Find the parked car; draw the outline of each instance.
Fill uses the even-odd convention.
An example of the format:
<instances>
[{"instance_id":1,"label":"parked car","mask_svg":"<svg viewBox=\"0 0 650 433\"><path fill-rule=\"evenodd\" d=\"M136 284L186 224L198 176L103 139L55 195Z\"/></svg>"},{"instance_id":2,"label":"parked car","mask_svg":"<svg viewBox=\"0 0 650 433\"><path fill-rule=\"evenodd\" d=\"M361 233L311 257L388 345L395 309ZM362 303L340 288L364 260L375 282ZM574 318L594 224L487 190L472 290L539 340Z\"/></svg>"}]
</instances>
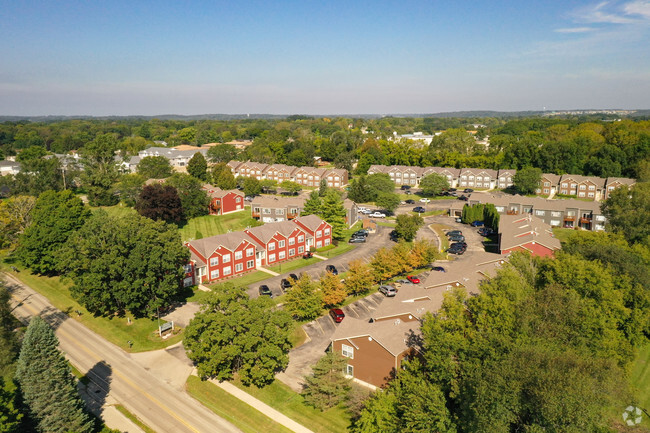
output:
<instances>
[{"instance_id":1,"label":"parked car","mask_svg":"<svg viewBox=\"0 0 650 433\"><path fill-rule=\"evenodd\" d=\"M455 188L449 188L449 191L451 192L455 192L458 190Z\"/></svg>"},{"instance_id":2,"label":"parked car","mask_svg":"<svg viewBox=\"0 0 650 433\"><path fill-rule=\"evenodd\" d=\"M289 278L295 281L297 281L299 278L296 274L292 273L290 275L289 273Z\"/></svg>"},{"instance_id":3,"label":"parked car","mask_svg":"<svg viewBox=\"0 0 650 433\"><path fill-rule=\"evenodd\" d=\"M431 267L432 271L445 272L446 272L445 268L444 268L441 266L433 266Z\"/></svg>"},{"instance_id":4,"label":"parked car","mask_svg":"<svg viewBox=\"0 0 650 433\"><path fill-rule=\"evenodd\" d=\"M374 213L369 214L369 217L378 218L385 218L386 216L385 214L377 211L373 212Z\"/></svg>"},{"instance_id":5,"label":"parked car","mask_svg":"<svg viewBox=\"0 0 650 433\"><path fill-rule=\"evenodd\" d=\"M458 230L451 230L446 233L447 236L450 237L448 236L462 235L462 231Z\"/></svg>"},{"instance_id":6,"label":"parked car","mask_svg":"<svg viewBox=\"0 0 650 433\"><path fill-rule=\"evenodd\" d=\"M367 208L363 207L358 207L358 211L359 213L363 213L364 211L368 210Z\"/></svg>"},{"instance_id":7,"label":"parked car","mask_svg":"<svg viewBox=\"0 0 650 433\"><path fill-rule=\"evenodd\" d=\"M313 253L309 251L308 251L304 253L303 256L304 259L308 259L313 257Z\"/></svg>"},{"instance_id":8,"label":"parked car","mask_svg":"<svg viewBox=\"0 0 650 433\"><path fill-rule=\"evenodd\" d=\"M266 296L273 297L272 292L268 286L266 285L260 285L258 291L259 289L259 295L262 296Z\"/></svg>"},{"instance_id":9,"label":"parked car","mask_svg":"<svg viewBox=\"0 0 650 433\"><path fill-rule=\"evenodd\" d=\"M252 196L245 196L244 200L247 201L253 201L254 197Z\"/></svg>"},{"instance_id":10,"label":"parked car","mask_svg":"<svg viewBox=\"0 0 650 433\"><path fill-rule=\"evenodd\" d=\"M418 206L413 208L413 212L422 213L426 212L425 208L420 206Z\"/></svg>"},{"instance_id":11,"label":"parked car","mask_svg":"<svg viewBox=\"0 0 650 433\"><path fill-rule=\"evenodd\" d=\"M420 283L420 279L415 276L407 276L407 279L413 284L418 284Z\"/></svg>"},{"instance_id":12,"label":"parked car","mask_svg":"<svg viewBox=\"0 0 650 433\"><path fill-rule=\"evenodd\" d=\"M338 271L336 267L333 265L327 265L325 269L327 271L325 272L330 272L334 275L338 275Z\"/></svg>"},{"instance_id":13,"label":"parked car","mask_svg":"<svg viewBox=\"0 0 650 433\"><path fill-rule=\"evenodd\" d=\"M411 284L411 282L407 279L399 279L395 281L396 283L403 284Z\"/></svg>"},{"instance_id":14,"label":"parked car","mask_svg":"<svg viewBox=\"0 0 650 433\"><path fill-rule=\"evenodd\" d=\"M449 237L449 240L453 242L464 242L465 240L465 239L463 235L453 235Z\"/></svg>"},{"instance_id":15,"label":"parked car","mask_svg":"<svg viewBox=\"0 0 650 433\"><path fill-rule=\"evenodd\" d=\"M415 204L415 201L411 199L408 199L404 201L406 202L404 203L409 204Z\"/></svg>"},{"instance_id":16,"label":"parked car","mask_svg":"<svg viewBox=\"0 0 650 433\"><path fill-rule=\"evenodd\" d=\"M358 230L351 235L354 236L362 236L366 237L369 235L369 231L366 229L360 229Z\"/></svg>"},{"instance_id":17,"label":"parked car","mask_svg":"<svg viewBox=\"0 0 650 433\"><path fill-rule=\"evenodd\" d=\"M470 193L474 192L474 190L470 188L467 188L462 192L466 193Z\"/></svg>"},{"instance_id":18,"label":"parked car","mask_svg":"<svg viewBox=\"0 0 650 433\"><path fill-rule=\"evenodd\" d=\"M462 248L458 247L449 247L447 250L448 253L459 255L463 255L466 250Z\"/></svg>"},{"instance_id":19,"label":"parked car","mask_svg":"<svg viewBox=\"0 0 650 433\"><path fill-rule=\"evenodd\" d=\"M478 233L482 236L486 236L484 237L491 236L493 233L494 235L494 230L491 228L485 227L481 227L478 231Z\"/></svg>"},{"instance_id":20,"label":"parked car","mask_svg":"<svg viewBox=\"0 0 650 433\"><path fill-rule=\"evenodd\" d=\"M388 285L383 285L379 287L379 291L387 297L393 297L395 296L397 292L396 288Z\"/></svg>"},{"instance_id":21,"label":"parked car","mask_svg":"<svg viewBox=\"0 0 650 433\"><path fill-rule=\"evenodd\" d=\"M366 238L362 236L352 236L349 240L348 242L351 243L364 243L366 242Z\"/></svg>"},{"instance_id":22,"label":"parked car","mask_svg":"<svg viewBox=\"0 0 650 433\"><path fill-rule=\"evenodd\" d=\"M390 240L397 242L399 237L396 231L394 230L392 230L389 234Z\"/></svg>"},{"instance_id":23,"label":"parked car","mask_svg":"<svg viewBox=\"0 0 650 433\"><path fill-rule=\"evenodd\" d=\"M426 198L421 198L419 201L422 203L429 203L431 200L430 199L425 197Z\"/></svg>"},{"instance_id":24,"label":"parked car","mask_svg":"<svg viewBox=\"0 0 650 433\"><path fill-rule=\"evenodd\" d=\"M462 218L459 217L455 219L455 222L458 223L462 223Z\"/></svg>"},{"instance_id":25,"label":"parked car","mask_svg":"<svg viewBox=\"0 0 650 433\"><path fill-rule=\"evenodd\" d=\"M467 201L469 200L467 196L463 195L462 194L459 198L458 196L458 200Z\"/></svg>"},{"instance_id":26,"label":"parked car","mask_svg":"<svg viewBox=\"0 0 650 433\"><path fill-rule=\"evenodd\" d=\"M282 291L286 291L288 289L292 287L292 283L288 280L286 279L282 279L280 285Z\"/></svg>"},{"instance_id":27,"label":"parked car","mask_svg":"<svg viewBox=\"0 0 650 433\"><path fill-rule=\"evenodd\" d=\"M410 190L411 188L411 186L407 185L402 185L401 188L401 190Z\"/></svg>"},{"instance_id":28,"label":"parked car","mask_svg":"<svg viewBox=\"0 0 650 433\"><path fill-rule=\"evenodd\" d=\"M334 308L330 309L329 314L335 322L336 323L341 323L345 316L344 312L341 309L337 308Z\"/></svg>"},{"instance_id":29,"label":"parked car","mask_svg":"<svg viewBox=\"0 0 650 433\"><path fill-rule=\"evenodd\" d=\"M476 227L480 227L484 226L484 223L485 222L476 220L471 223L471 226Z\"/></svg>"},{"instance_id":30,"label":"parked car","mask_svg":"<svg viewBox=\"0 0 650 433\"><path fill-rule=\"evenodd\" d=\"M359 212L365 215L368 215L372 213L372 211L368 209L362 209L364 210L360 210Z\"/></svg>"}]
</instances>

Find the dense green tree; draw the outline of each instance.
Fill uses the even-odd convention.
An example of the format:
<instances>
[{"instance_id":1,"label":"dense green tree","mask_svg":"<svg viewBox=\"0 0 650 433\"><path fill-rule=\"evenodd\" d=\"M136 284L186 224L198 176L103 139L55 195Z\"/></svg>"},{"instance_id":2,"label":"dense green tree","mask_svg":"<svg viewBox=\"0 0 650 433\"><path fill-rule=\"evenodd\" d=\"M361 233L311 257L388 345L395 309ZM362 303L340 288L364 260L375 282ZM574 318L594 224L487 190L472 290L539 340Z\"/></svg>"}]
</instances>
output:
<instances>
[{"instance_id":1,"label":"dense green tree","mask_svg":"<svg viewBox=\"0 0 650 433\"><path fill-rule=\"evenodd\" d=\"M485 204L475 204L471 206L465 204L463 207L461 217L462 222L466 224L470 224L475 221L484 221L484 214ZM498 220L497 222L497 228L498 226Z\"/></svg>"},{"instance_id":2,"label":"dense green tree","mask_svg":"<svg viewBox=\"0 0 650 433\"><path fill-rule=\"evenodd\" d=\"M275 193L278 185L278 181L271 179L264 179L260 180L260 185L263 193ZM283 183L286 182L291 182L288 185L290 189L294 189L295 191L295 185L291 185L291 184L295 184L295 182L287 181L283 181Z\"/></svg>"},{"instance_id":3,"label":"dense green tree","mask_svg":"<svg viewBox=\"0 0 650 433\"><path fill-rule=\"evenodd\" d=\"M362 153L359 159L355 171L355 175L366 175L368 171L371 166L377 164L376 158L370 153Z\"/></svg>"},{"instance_id":4,"label":"dense green tree","mask_svg":"<svg viewBox=\"0 0 650 433\"><path fill-rule=\"evenodd\" d=\"M41 146L32 146L22 150L16 157L16 161L23 163L41 159L48 154L47 150Z\"/></svg>"},{"instance_id":5,"label":"dense green tree","mask_svg":"<svg viewBox=\"0 0 650 433\"><path fill-rule=\"evenodd\" d=\"M603 213L607 218L607 225L609 229L615 233L622 233L628 241L632 243L643 242L650 246L650 182L643 182L632 186L631 188L624 186L611 191L601 207Z\"/></svg>"},{"instance_id":6,"label":"dense green tree","mask_svg":"<svg viewBox=\"0 0 650 433\"><path fill-rule=\"evenodd\" d=\"M4 377L0 377L0 433L20 433L21 422L23 415L17 406L17 390L11 383L5 383Z\"/></svg>"},{"instance_id":7,"label":"dense green tree","mask_svg":"<svg viewBox=\"0 0 650 433\"><path fill-rule=\"evenodd\" d=\"M188 161L187 167L187 172L192 176L204 182L208 180L207 166L207 162L205 158L202 153L198 152Z\"/></svg>"},{"instance_id":8,"label":"dense green tree","mask_svg":"<svg viewBox=\"0 0 650 433\"><path fill-rule=\"evenodd\" d=\"M14 196L0 202L0 248L14 249L19 238L25 231L32 221L32 214L36 201L35 197L29 196Z\"/></svg>"},{"instance_id":9,"label":"dense green tree","mask_svg":"<svg viewBox=\"0 0 650 433\"><path fill-rule=\"evenodd\" d=\"M392 212L400 205L400 196L393 192L378 192L375 199L375 204L382 209Z\"/></svg>"},{"instance_id":10,"label":"dense green tree","mask_svg":"<svg viewBox=\"0 0 650 433\"><path fill-rule=\"evenodd\" d=\"M168 178L165 184L175 188L180 199L185 218L189 219L208 214L208 210L210 199L206 191L202 188L203 184L200 180L193 176L180 173L176 173Z\"/></svg>"},{"instance_id":11,"label":"dense green tree","mask_svg":"<svg viewBox=\"0 0 650 433\"><path fill-rule=\"evenodd\" d=\"M411 242L415 237L419 228L424 225L424 221L421 216L417 215L411 215L403 214L397 216L396 221L397 224L395 230L399 238L403 239L408 242Z\"/></svg>"},{"instance_id":12,"label":"dense green tree","mask_svg":"<svg viewBox=\"0 0 650 433\"><path fill-rule=\"evenodd\" d=\"M98 136L92 141L84 146L81 150L81 155L83 158L84 169L81 176L82 181L88 192L88 199L90 204L94 206L105 206L117 204L118 199L113 190L113 186L119 176L115 158L115 154L119 146L115 134L107 133Z\"/></svg>"},{"instance_id":13,"label":"dense green tree","mask_svg":"<svg viewBox=\"0 0 650 433\"><path fill-rule=\"evenodd\" d=\"M183 343L189 357L197 366L199 375L203 378L213 377L222 380L231 379L236 372L245 385L251 384L261 387L273 382L276 373L284 370L288 364L288 352L292 346L289 338L293 325L290 317L283 309L276 309L272 300L264 296L253 299L249 299L245 288L235 287L231 284L226 284L217 291L212 291L203 304L201 310L191 321L185 332Z\"/></svg>"},{"instance_id":14,"label":"dense green tree","mask_svg":"<svg viewBox=\"0 0 650 433\"><path fill-rule=\"evenodd\" d=\"M219 163L212 167L212 184L224 190L228 190L236 188L237 184L236 180L229 167L224 163Z\"/></svg>"},{"instance_id":15,"label":"dense green tree","mask_svg":"<svg viewBox=\"0 0 650 433\"><path fill-rule=\"evenodd\" d=\"M350 180L350 190L348 196L350 199L357 203L365 203L369 202L371 197L371 193L366 182L366 175L362 175L358 178Z\"/></svg>"},{"instance_id":16,"label":"dense green tree","mask_svg":"<svg viewBox=\"0 0 650 433\"><path fill-rule=\"evenodd\" d=\"M388 174L382 173L376 173L366 177L366 184L368 188L369 192L368 201L375 201L378 193L381 192L392 193L395 189L395 185Z\"/></svg>"},{"instance_id":17,"label":"dense green tree","mask_svg":"<svg viewBox=\"0 0 650 433\"><path fill-rule=\"evenodd\" d=\"M498 232L499 223L500 219L500 215L493 204L489 203L485 205L483 212L483 218L486 227L492 228L496 232Z\"/></svg>"},{"instance_id":18,"label":"dense green tree","mask_svg":"<svg viewBox=\"0 0 650 433\"><path fill-rule=\"evenodd\" d=\"M120 217L112 217L100 210L89 219L83 227L69 239L59 253L59 269L75 283L70 290L74 297L95 315L110 316L128 311L137 316L153 316L159 307L167 306L181 290L184 273L183 267L189 259L189 251L183 247L177 230L172 226L133 214Z\"/></svg>"},{"instance_id":19,"label":"dense green tree","mask_svg":"<svg viewBox=\"0 0 650 433\"><path fill-rule=\"evenodd\" d=\"M313 320L321 314L322 302L322 293L318 290L317 283L313 281L307 273L303 273L298 280L294 282L291 288L286 291L285 308L291 315L299 320Z\"/></svg>"},{"instance_id":20,"label":"dense green tree","mask_svg":"<svg viewBox=\"0 0 650 433\"><path fill-rule=\"evenodd\" d=\"M374 284L375 282L372 269L369 265L358 259L357 259L350 262L348 271L345 280L345 289L349 295L355 295L368 292Z\"/></svg>"},{"instance_id":21,"label":"dense green tree","mask_svg":"<svg viewBox=\"0 0 650 433\"><path fill-rule=\"evenodd\" d=\"M319 185L319 194L322 198L323 197L327 194L328 190L327 180L323 178L320 182Z\"/></svg>"},{"instance_id":22,"label":"dense green tree","mask_svg":"<svg viewBox=\"0 0 650 433\"><path fill-rule=\"evenodd\" d=\"M534 194L540 186L542 171L541 169L532 167L526 167L517 171L513 177L513 183L517 191L521 194Z\"/></svg>"},{"instance_id":23,"label":"dense green tree","mask_svg":"<svg viewBox=\"0 0 650 433\"><path fill-rule=\"evenodd\" d=\"M121 201L128 206L131 207L135 206L136 201L142 191L146 179L142 175L133 173L135 174L127 174L123 175L119 178L119 182L115 185L115 190L119 196Z\"/></svg>"},{"instance_id":24,"label":"dense green tree","mask_svg":"<svg viewBox=\"0 0 650 433\"><path fill-rule=\"evenodd\" d=\"M260 182L257 178L253 177L247 177L243 182L243 192L248 196L253 196L261 194L261 186Z\"/></svg>"},{"instance_id":25,"label":"dense green tree","mask_svg":"<svg viewBox=\"0 0 650 433\"><path fill-rule=\"evenodd\" d=\"M11 369L19 347L16 335L14 331L17 326L17 321L12 315L12 308L9 303L11 296L6 287L4 280L0 280L0 377L6 375Z\"/></svg>"},{"instance_id":26,"label":"dense green tree","mask_svg":"<svg viewBox=\"0 0 650 433\"><path fill-rule=\"evenodd\" d=\"M346 378L343 372L346 366L347 362L346 358L342 357L340 353L333 351L328 351L312 368L312 374L305 378L305 384L302 393L306 403L322 411L329 409L338 405L343 402L350 388L350 384L351 380Z\"/></svg>"},{"instance_id":27,"label":"dense green tree","mask_svg":"<svg viewBox=\"0 0 650 433\"><path fill-rule=\"evenodd\" d=\"M154 220L161 220L170 223L178 224L184 220L185 216L181 200L176 189L170 185L153 184L144 186L135 204L135 210L141 215Z\"/></svg>"},{"instance_id":28,"label":"dense green tree","mask_svg":"<svg viewBox=\"0 0 650 433\"><path fill-rule=\"evenodd\" d=\"M64 189L63 175L65 170L69 179L74 170L64 169L59 159L55 158L48 158L32 159L21 164L21 171L14 176L5 176L6 179L10 180L9 184L14 194L24 194L37 196L46 191L50 190L59 191Z\"/></svg>"},{"instance_id":29,"label":"dense green tree","mask_svg":"<svg viewBox=\"0 0 650 433\"><path fill-rule=\"evenodd\" d=\"M292 194L298 194L301 190L302 192L302 186L298 183L286 180L279 184L279 186L288 192Z\"/></svg>"},{"instance_id":30,"label":"dense green tree","mask_svg":"<svg viewBox=\"0 0 650 433\"><path fill-rule=\"evenodd\" d=\"M16 376L21 388L21 393L33 419L37 422L39 431L46 432L58 432L63 433L72 431L80 433L93 431L93 423L89 417L84 411L83 403L77 391L74 377L64 356L58 349L58 341L52 330L46 322L36 315L31 320L24 337L17 365Z\"/></svg>"},{"instance_id":31,"label":"dense green tree","mask_svg":"<svg viewBox=\"0 0 650 433\"><path fill-rule=\"evenodd\" d=\"M341 197L337 191L330 189L323 198L319 215L321 218L332 226L332 235L333 239L340 240L344 238L344 232L347 227L346 224L346 212Z\"/></svg>"},{"instance_id":32,"label":"dense green tree","mask_svg":"<svg viewBox=\"0 0 650 433\"><path fill-rule=\"evenodd\" d=\"M218 144L220 145L213 146L208 149L207 154L209 160L214 163L226 163L232 160L236 159L239 152L233 145L227 144Z\"/></svg>"},{"instance_id":33,"label":"dense green tree","mask_svg":"<svg viewBox=\"0 0 650 433\"><path fill-rule=\"evenodd\" d=\"M481 149L482 145L478 144L472 135L465 130L460 128L452 128L433 138L428 151L432 153L449 152L457 152L463 154L471 154L476 152Z\"/></svg>"},{"instance_id":34,"label":"dense green tree","mask_svg":"<svg viewBox=\"0 0 650 433\"><path fill-rule=\"evenodd\" d=\"M311 214L319 215L321 214L322 200L318 192L319 191L312 191L309 196L309 197L305 202L304 207L301 213L302 216L313 215Z\"/></svg>"},{"instance_id":35,"label":"dense green tree","mask_svg":"<svg viewBox=\"0 0 650 433\"><path fill-rule=\"evenodd\" d=\"M165 156L148 156L143 158L142 158L137 167L137 173L147 179L162 179L171 176L173 171L169 161Z\"/></svg>"},{"instance_id":36,"label":"dense green tree","mask_svg":"<svg viewBox=\"0 0 650 433\"><path fill-rule=\"evenodd\" d=\"M423 195L430 196L434 196L438 195L443 191L449 188L449 183L446 177L442 175L436 173L432 173L422 178L420 182L420 187L422 191Z\"/></svg>"},{"instance_id":37,"label":"dense green tree","mask_svg":"<svg viewBox=\"0 0 650 433\"><path fill-rule=\"evenodd\" d=\"M32 223L25 230L20 239L19 246L16 252L18 258L34 272L42 274L52 274L56 269L57 263L56 254L58 249L65 243L69 236L81 227L90 215L90 211L84 206L83 202L70 191L63 191L59 192L47 191L40 195L36 201L32 213Z\"/></svg>"}]
</instances>

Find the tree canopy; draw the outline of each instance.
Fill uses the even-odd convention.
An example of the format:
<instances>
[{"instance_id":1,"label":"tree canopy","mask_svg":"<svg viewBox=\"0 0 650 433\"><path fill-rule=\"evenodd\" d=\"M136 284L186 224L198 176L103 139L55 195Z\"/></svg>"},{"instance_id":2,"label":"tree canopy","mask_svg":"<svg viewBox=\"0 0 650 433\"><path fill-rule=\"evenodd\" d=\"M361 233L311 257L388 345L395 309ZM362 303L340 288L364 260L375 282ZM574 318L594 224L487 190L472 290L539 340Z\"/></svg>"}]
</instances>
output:
<instances>
[{"instance_id":1,"label":"tree canopy","mask_svg":"<svg viewBox=\"0 0 650 433\"><path fill-rule=\"evenodd\" d=\"M162 179L171 176L173 170L168 159L163 156L148 156L141 159L137 166L137 172L146 179Z\"/></svg>"},{"instance_id":2,"label":"tree canopy","mask_svg":"<svg viewBox=\"0 0 650 433\"><path fill-rule=\"evenodd\" d=\"M540 186L540 184L542 173L541 169L532 167L525 167L515 173L513 177L513 183L518 192L522 194L534 194Z\"/></svg>"},{"instance_id":3,"label":"tree canopy","mask_svg":"<svg viewBox=\"0 0 650 433\"><path fill-rule=\"evenodd\" d=\"M449 183L446 177L437 173L433 173L423 177L420 182L420 187L424 195L430 196L434 196L439 195L443 191L449 188Z\"/></svg>"},{"instance_id":4,"label":"tree canopy","mask_svg":"<svg viewBox=\"0 0 650 433\"><path fill-rule=\"evenodd\" d=\"M141 215L154 220L161 220L170 223L178 224L185 219L184 211L181 200L176 189L170 185L153 184L144 186L136 202L135 207L136 211Z\"/></svg>"},{"instance_id":5,"label":"tree canopy","mask_svg":"<svg viewBox=\"0 0 650 433\"><path fill-rule=\"evenodd\" d=\"M207 167L207 162L205 158L202 153L198 152L188 161L187 167L187 171L190 175L203 182L206 182L208 179Z\"/></svg>"},{"instance_id":6,"label":"tree canopy","mask_svg":"<svg viewBox=\"0 0 650 433\"><path fill-rule=\"evenodd\" d=\"M609 196L601 206L603 214L607 217L607 222L609 229L616 233L622 233L631 243L644 242L650 246L650 182L643 182L635 185L630 188L626 186L621 187L609 192Z\"/></svg>"},{"instance_id":7,"label":"tree canopy","mask_svg":"<svg viewBox=\"0 0 650 433\"><path fill-rule=\"evenodd\" d=\"M176 173L168 178L165 184L174 187L180 199L184 217L188 219L208 214L208 208L210 199L206 191L202 188L203 184L197 177L181 173Z\"/></svg>"}]
</instances>

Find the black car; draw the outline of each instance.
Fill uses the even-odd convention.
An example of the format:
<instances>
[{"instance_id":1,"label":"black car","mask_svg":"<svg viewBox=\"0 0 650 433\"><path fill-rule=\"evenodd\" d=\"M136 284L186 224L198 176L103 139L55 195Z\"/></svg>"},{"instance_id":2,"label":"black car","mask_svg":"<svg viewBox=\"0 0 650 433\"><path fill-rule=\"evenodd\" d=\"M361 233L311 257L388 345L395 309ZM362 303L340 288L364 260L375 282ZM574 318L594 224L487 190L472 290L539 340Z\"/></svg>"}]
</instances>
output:
<instances>
[{"instance_id":1,"label":"black car","mask_svg":"<svg viewBox=\"0 0 650 433\"><path fill-rule=\"evenodd\" d=\"M493 229L486 227L481 227L478 232L481 236L486 236L484 237L490 236L495 233L494 232Z\"/></svg>"},{"instance_id":2,"label":"black car","mask_svg":"<svg viewBox=\"0 0 650 433\"><path fill-rule=\"evenodd\" d=\"M411 186L407 185L402 185L401 188L401 190L410 190L411 188Z\"/></svg>"},{"instance_id":3,"label":"black car","mask_svg":"<svg viewBox=\"0 0 650 433\"><path fill-rule=\"evenodd\" d=\"M325 269L327 271L325 272L330 272L334 275L338 275L338 271L334 265L327 265Z\"/></svg>"},{"instance_id":4,"label":"black car","mask_svg":"<svg viewBox=\"0 0 650 433\"><path fill-rule=\"evenodd\" d=\"M468 201L468 197L464 195L460 195L462 196L458 197L458 200L467 201Z\"/></svg>"},{"instance_id":5,"label":"black car","mask_svg":"<svg viewBox=\"0 0 650 433\"><path fill-rule=\"evenodd\" d=\"M272 292L268 286L266 285L260 285L259 288L259 294L262 296L267 296L272 297Z\"/></svg>"},{"instance_id":6,"label":"black car","mask_svg":"<svg viewBox=\"0 0 650 433\"><path fill-rule=\"evenodd\" d=\"M442 267L440 266L433 266L431 267L432 271L445 272L447 271Z\"/></svg>"},{"instance_id":7,"label":"black car","mask_svg":"<svg viewBox=\"0 0 650 433\"><path fill-rule=\"evenodd\" d=\"M422 213L426 212L425 208L420 206L418 206L413 208L413 212Z\"/></svg>"},{"instance_id":8,"label":"black car","mask_svg":"<svg viewBox=\"0 0 650 433\"><path fill-rule=\"evenodd\" d=\"M366 242L366 238L363 236L354 236L349 239L349 243L364 243Z\"/></svg>"},{"instance_id":9,"label":"black car","mask_svg":"<svg viewBox=\"0 0 650 433\"><path fill-rule=\"evenodd\" d=\"M291 273L290 275L289 273L289 278L294 280L295 281L299 279L299 277L295 274Z\"/></svg>"},{"instance_id":10,"label":"black car","mask_svg":"<svg viewBox=\"0 0 650 433\"><path fill-rule=\"evenodd\" d=\"M458 230L451 230L446 233L446 234L449 238L451 236L462 235L462 231Z\"/></svg>"},{"instance_id":11,"label":"black car","mask_svg":"<svg viewBox=\"0 0 650 433\"><path fill-rule=\"evenodd\" d=\"M358 237L362 236L363 237L367 237L369 234L368 230L364 229L360 229L352 234L353 237Z\"/></svg>"},{"instance_id":12,"label":"black car","mask_svg":"<svg viewBox=\"0 0 650 433\"><path fill-rule=\"evenodd\" d=\"M394 230L392 230L389 235L391 241L397 242L399 237L396 231Z\"/></svg>"},{"instance_id":13,"label":"black car","mask_svg":"<svg viewBox=\"0 0 650 433\"><path fill-rule=\"evenodd\" d=\"M462 192L466 193L470 193L474 191L474 190L470 188L467 188Z\"/></svg>"},{"instance_id":14,"label":"black car","mask_svg":"<svg viewBox=\"0 0 650 433\"><path fill-rule=\"evenodd\" d=\"M404 203L409 204L415 204L415 200L409 199L408 199L404 201L406 202Z\"/></svg>"},{"instance_id":15,"label":"black car","mask_svg":"<svg viewBox=\"0 0 650 433\"><path fill-rule=\"evenodd\" d=\"M465 240L465 239L463 235L453 235L449 237L449 240L453 242L464 242Z\"/></svg>"},{"instance_id":16,"label":"black car","mask_svg":"<svg viewBox=\"0 0 650 433\"><path fill-rule=\"evenodd\" d=\"M286 279L282 279L280 285L281 289L284 291L292 287L292 283L288 280Z\"/></svg>"},{"instance_id":17,"label":"black car","mask_svg":"<svg viewBox=\"0 0 650 433\"><path fill-rule=\"evenodd\" d=\"M448 253L460 255L465 254L463 253L467 250L461 247L449 247L447 250Z\"/></svg>"}]
</instances>

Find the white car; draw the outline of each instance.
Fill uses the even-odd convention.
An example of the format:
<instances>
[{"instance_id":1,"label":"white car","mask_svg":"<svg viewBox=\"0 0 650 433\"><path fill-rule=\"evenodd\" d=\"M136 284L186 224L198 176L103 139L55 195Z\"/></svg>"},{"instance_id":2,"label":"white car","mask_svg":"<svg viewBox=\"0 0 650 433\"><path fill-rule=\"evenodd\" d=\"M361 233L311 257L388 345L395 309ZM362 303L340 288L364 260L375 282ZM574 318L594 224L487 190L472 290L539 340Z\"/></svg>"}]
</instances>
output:
<instances>
[{"instance_id":1,"label":"white car","mask_svg":"<svg viewBox=\"0 0 650 433\"><path fill-rule=\"evenodd\" d=\"M368 211L368 209L364 207L358 207L358 213L365 213L363 212Z\"/></svg>"},{"instance_id":2,"label":"white car","mask_svg":"<svg viewBox=\"0 0 650 433\"><path fill-rule=\"evenodd\" d=\"M364 209L359 212L365 215L373 214L372 213L372 211L368 209Z\"/></svg>"},{"instance_id":3,"label":"white car","mask_svg":"<svg viewBox=\"0 0 650 433\"><path fill-rule=\"evenodd\" d=\"M386 216L386 215L380 212L379 212L376 211L370 214L369 213L369 217L378 218L385 218Z\"/></svg>"},{"instance_id":4,"label":"white car","mask_svg":"<svg viewBox=\"0 0 650 433\"><path fill-rule=\"evenodd\" d=\"M429 203L431 200L427 198L421 198L419 201L422 203Z\"/></svg>"}]
</instances>

